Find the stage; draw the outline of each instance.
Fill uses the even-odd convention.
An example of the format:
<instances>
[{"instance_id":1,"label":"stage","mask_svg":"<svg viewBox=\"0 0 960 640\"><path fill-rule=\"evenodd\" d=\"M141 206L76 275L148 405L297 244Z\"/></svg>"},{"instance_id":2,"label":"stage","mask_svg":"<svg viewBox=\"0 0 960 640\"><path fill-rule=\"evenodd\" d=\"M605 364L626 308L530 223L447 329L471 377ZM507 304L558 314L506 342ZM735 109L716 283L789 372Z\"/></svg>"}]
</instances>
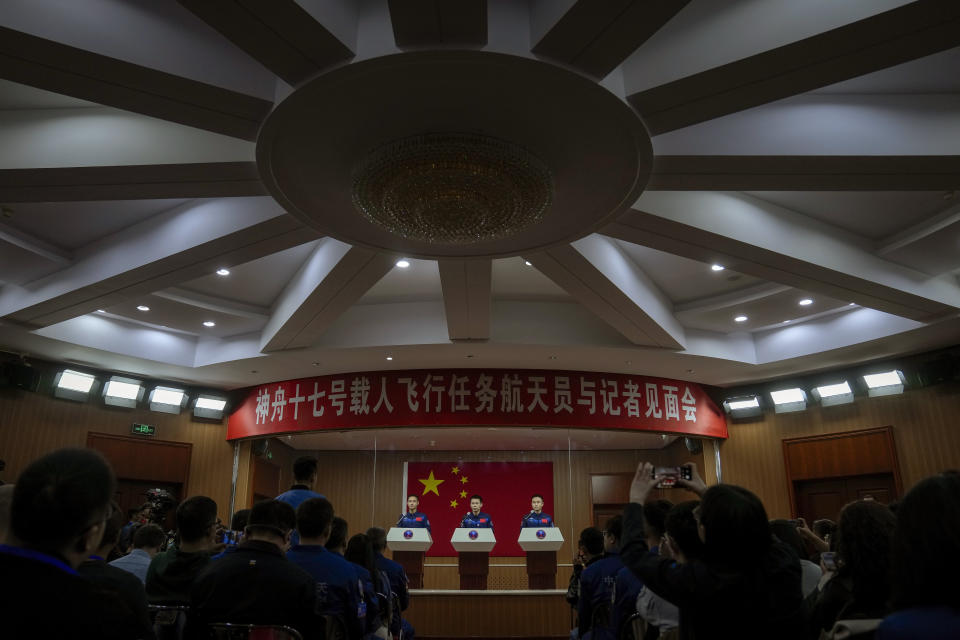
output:
<instances>
[{"instance_id":1,"label":"stage","mask_svg":"<svg viewBox=\"0 0 960 640\"><path fill-rule=\"evenodd\" d=\"M565 600L566 589L546 590L503 590L467 591L440 589L419 589L410 591L410 605L403 615L414 627L417 638L441 639L452 638L511 638L568 639L572 623L571 608Z\"/></svg>"}]
</instances>

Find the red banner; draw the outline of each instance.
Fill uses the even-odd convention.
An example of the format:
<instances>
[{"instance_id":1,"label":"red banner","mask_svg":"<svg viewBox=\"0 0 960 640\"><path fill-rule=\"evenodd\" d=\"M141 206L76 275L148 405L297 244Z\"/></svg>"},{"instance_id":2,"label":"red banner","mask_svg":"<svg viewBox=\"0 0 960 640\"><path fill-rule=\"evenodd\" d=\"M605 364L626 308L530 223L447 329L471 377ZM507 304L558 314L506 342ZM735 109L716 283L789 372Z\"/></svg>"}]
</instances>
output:
<instances>
[{"instance_id":1,"label":"red banner","mask_svg":"<svg viewBox=\"0 0 960 640\"><path fill-rule=\"evenodd\" d=\"M522 517L530 513L530 498L535 493L541 494L545 501L543 512L553 515L553 474L551 462L412 462L407 464L407 493L420 496L420 509L429 519L434 542L426 556L457 556L450 542L453 531L470 509L470 496L477 494L483 497L482 512L490 514L497 542L490 556L524 556L524 552L517 543Z\"/></svg>"},{"instance_id":2,"label":"red banner","mask_svg":"<svg viewBox=\"0 0 960 640\"><path fill-rule=\"evenodd\" d=\"M726 439L727 429L724 415L697 384L660 378L606 373L555 371L469 369L465 370L427 370L354 373L269 383L251 389L248 396L229 418L227 440L242 438L331 429L433 425L454 426L543 426L639 430Z\"/></svg>"}]
</instances>

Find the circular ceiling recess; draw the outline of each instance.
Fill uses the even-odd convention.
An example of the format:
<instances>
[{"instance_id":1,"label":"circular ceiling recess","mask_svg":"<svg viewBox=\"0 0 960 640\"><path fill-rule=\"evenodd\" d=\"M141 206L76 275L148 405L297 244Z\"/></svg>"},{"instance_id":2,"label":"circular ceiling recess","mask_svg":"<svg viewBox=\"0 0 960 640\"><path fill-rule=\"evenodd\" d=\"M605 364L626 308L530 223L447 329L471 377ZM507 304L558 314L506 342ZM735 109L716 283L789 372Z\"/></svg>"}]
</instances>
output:
<instances>
[{"instance_id":1,"label":"circular ceiling recess","mask_svg":"<svg viewBox=\"0 0 960 640\"><path fill-rule=\"evenodd\" d=\"M353 63L319 76L298 88L267 117L257 141L257 160L262 179L274 197L294 216L322 233L351 244L422 258L501 257L523 254L576 240L594 231L634 203L646 185L652 165L652 145L641 120L625 102L588 78L544 62L487 51L405 53Z\"/></svg>"}]
</instances>

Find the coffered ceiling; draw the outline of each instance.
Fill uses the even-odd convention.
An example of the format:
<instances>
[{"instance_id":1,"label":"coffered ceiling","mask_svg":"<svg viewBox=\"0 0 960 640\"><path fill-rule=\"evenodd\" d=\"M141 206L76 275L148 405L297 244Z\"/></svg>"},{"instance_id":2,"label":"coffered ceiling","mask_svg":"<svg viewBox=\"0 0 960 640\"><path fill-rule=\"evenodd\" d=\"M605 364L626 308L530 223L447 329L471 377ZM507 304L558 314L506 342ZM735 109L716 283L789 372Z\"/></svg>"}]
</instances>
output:
<instances>
[{"instance_id":1,"label":"coffered ceiling","mask_svg":"<svg viewBox=\"0 0 960 640\"><path fill-rule=\"evenodd\" d=\"M422 0L178 0L6 0L0 11L0 350L104 369L232 389L292 377L358 370L468 367L602 370L664 376L725 386L957 344L960 328L960 6L955 0L691 0L687 1L479 0L445 3ZM481 134L523 146L549 167L554 197L542 222L510 237L468 245L425 244L381 229L351 206L352 179L366 155L394 140L431 133Z\"/></svg>"}]
</instances>

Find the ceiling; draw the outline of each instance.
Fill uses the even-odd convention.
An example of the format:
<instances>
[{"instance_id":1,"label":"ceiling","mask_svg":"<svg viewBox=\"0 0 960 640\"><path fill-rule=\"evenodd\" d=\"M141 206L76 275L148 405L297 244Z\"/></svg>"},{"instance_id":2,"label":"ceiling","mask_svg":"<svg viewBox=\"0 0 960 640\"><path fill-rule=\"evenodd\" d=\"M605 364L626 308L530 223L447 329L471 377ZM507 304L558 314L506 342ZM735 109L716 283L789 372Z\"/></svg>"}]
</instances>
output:
<instances>
[{"instance_id":1,"label":"ceiling","mask_svg":"<svg viewBox=\"0 0 960 640\"><path fill-rule=\"evenodd\" d=\"M952 0L808 0L712 0L600 3L584 0L348 1L275 0L268 9L242 2L82 0L83 11L56 0L11 0L0 9L0 350L101 369L228 389L283 379L353 371L469 367L560 369L646 374L726 387L954 345L960 329L960 5ZM536 153L553 173L553 202L542 225L494 242L456 247L412 242L375 227L350 206L350 174L369 147L432 130L479 133L515 141ZM420 449L445 436L426 429L375 433L382 448ZM520 430L509 448L566 448L567 432ZM347 447L344 434L293 435L295 449ZM581 448L620 448L626 435L572 433ZM458 440L496 449L500 435L480 429Z\"/></svg>"}]
</instances>

